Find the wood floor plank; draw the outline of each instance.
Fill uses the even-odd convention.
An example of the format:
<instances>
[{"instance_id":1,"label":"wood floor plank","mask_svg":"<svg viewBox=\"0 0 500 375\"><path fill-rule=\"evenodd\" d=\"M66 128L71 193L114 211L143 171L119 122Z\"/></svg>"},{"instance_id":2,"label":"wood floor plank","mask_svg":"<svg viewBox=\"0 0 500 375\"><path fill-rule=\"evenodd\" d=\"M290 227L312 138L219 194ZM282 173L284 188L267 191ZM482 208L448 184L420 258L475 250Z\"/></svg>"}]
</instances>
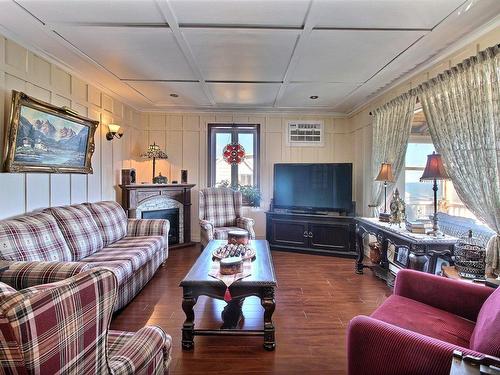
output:
<instances>
[{"instance_id":1,"label":"wood floor plank","mask_svg":"<svg viewBox=\"0 0 500 375\"><path fill-rule=\"evenodd\" d=\"M178 284L200 254L199 245L171 250L166 267L160 268L154 277L129 305L115 315L110 329L135 331L148 324L160 325L172 337L174 346L170 375L227 374L320 374L345 374L346 368L345 335L349 320L360 314L369 314L390 295L391 290L367 270L364 275L354 275L354 261L350 259L282 252L272 252L278 281L276 296L277 307L273 317L276 328L277 346L275 352L267 352L262 348L262 337L195 337L195 351L185 353L181 349L181 328L185 318L181 307L182 291ZM222 323L220 312L226 303L201 296L195 306L196 328L218 328ZM243 308L245 317L242 326L246 329L261 329L263 310L258 299L253 297L246 300Z\"/></svg>"}]
</instances>

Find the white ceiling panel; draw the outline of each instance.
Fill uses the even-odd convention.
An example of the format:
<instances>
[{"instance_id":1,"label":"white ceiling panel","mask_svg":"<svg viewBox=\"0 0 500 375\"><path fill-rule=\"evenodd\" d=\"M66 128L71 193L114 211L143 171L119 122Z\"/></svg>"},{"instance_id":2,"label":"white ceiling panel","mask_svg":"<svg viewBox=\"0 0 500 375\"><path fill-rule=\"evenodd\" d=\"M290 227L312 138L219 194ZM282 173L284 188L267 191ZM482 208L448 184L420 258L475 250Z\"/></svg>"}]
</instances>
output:
<instances>
[{"instance_id":1,"label":"white ceiling panel","mask_svg":"<svg viewBox=\"0 0 500 375\"><path fill-rule=\"evenodd\" d=\"M346 83L290 83L285 89L283 97L279 101L278 106L283 107L329 107L335 109L335 106L344 100L352 92L360 86L356 84ZM314 100L309 97L314 95L319 97Z\"/></svg>"},{"instance_id":2,"label":"white ceiling panel","mask_svg":"<svg viewBox=\"0 0 500 375\"><path fill-rule=\"evenodd\" d=\"M195 78L170 29L165 27L124 27L66 26L58 28L58 32L80 50L103 66L121 79L164 80L194 80Z\"/></svg>"},{"instance_id":3,"label":"white ceiling panel","mask_svg":"<svg viewBox=\"0 0 500 375\"><path fill-rule=\"evenodd\" d=\"M195 29L182 29L191 48L200 69L205 80L242 81L282 81L294 48L298 35L298 31L294 30L205 29Z\"/></svg>"},{"instance_id":4,"label":"white ceiling panel","mask_svg":"<svg viewBox=\"0 0 500 375\"><path fill-rule=\"evenodd\" d=\"M237 105L260 106L272 106L274 102L280 87L280 84L270 83L209 83L208 85L214 96L217 104L239 106Z\"/></svg>"},{"instance_id":5,"label":"white ceiling panel","mask_svg":"<svg viewBox=\"0 0 500 375\"><path fill-rule=\"evenodd\" d=\"M260 0L170 0L173 10L180 24L224 25L281 26L290 26L295 27L302 26L306 15L310 0L282 0L278 1Z\"/></svg>"},{"instance_id":6,"label":"white ceiling panel","mask_svg":"<svg viewBox=\"0 0 500 375\"><path fill-rule=\"evenodd\" d=\"M127 81L128 84L138 91L156 105L179 106L207 106L211 104L209 100L204 93L200 83L194 82L162 82L140 81ZM170 94L177 94L178 98L171 97Z\"/></svg>"},{"instance_id":7,"label":"white ceiling panel","mask_svg":"<svg viewBox=\"0 0 500 375\"><path fill-rule=\"evenodd\" d=\"M41 20L47 23L128 23L136 24L147 23L166 23L154 0L143 0L139 1L129 0L106 0L75 0L71 1L65 0L17 0L17 2Z\"/></svg>"},{"instance_id":8,"label":"white ceiling panel","mask_svg":"<svg viewBox=\"0 0 500 375\"><path fill-rule=\"evenodd\" d=\"M426 33L422 31L389 31L383 30L371 31L349 30L313 30L297 66L292 75L292 81L339 82L361 83L367 80L404 50Z\"/></svg>"},{"instance_id":9,"label":"white ceiling panel","mask_svg":"<svg viewBox=\"0 0 500 375\"><path fill-rule=\"evenodd\" d=\"M443 19L456 9L465 0L315 0L312 5L310 17L315 27L367 28L420 28L431 29Z\"/></svg>"}]
</instances>

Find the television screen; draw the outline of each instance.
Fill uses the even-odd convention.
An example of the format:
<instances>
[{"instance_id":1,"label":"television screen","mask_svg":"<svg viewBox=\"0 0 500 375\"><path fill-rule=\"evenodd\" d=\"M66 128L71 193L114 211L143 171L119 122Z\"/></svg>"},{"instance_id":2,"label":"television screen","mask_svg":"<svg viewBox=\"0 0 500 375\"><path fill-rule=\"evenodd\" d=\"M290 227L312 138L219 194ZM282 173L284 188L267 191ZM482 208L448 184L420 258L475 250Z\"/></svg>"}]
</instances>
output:
<instances>
[{"instance_id":1,"label":"television screen","mask_svg":"<svg viewBox=\"0 0 500 375\"><path fill-rule=\"evenodd\" d=\"M323 164L274 164L274 207L281 208L311 210L325 210L336 211L351 210L352 204L352 163L327 163Z\"/></svg>"}]
</instances>

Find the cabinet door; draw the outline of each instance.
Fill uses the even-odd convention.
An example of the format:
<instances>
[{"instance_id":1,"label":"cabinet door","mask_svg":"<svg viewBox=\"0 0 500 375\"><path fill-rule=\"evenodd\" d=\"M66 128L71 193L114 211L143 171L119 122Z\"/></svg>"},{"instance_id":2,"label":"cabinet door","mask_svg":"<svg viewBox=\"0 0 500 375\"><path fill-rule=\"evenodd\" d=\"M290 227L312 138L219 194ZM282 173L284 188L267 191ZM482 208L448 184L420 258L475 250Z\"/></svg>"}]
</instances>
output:
<instances>
[{"instance_id":1,"label":"cabinet door","mask_svg":"<svg viewBox=\"0 0 500 375\"><path fill-rule=\"evenodd\" d=\"M271 242L277 245L294 246L307 247L309 238L308 237L308 224L303 222L291 221L286 220L272 219L271 222Z\"/></svg>"},{"instance_id":2,"label":"cabinet door","mask_svg":"<svg viewBox=\"0 0 500 375\"><path fill-rule=\"evenodd\" d=\"M349 252L351 247L350 244L350 229L348 224L332 224L310 223L309 228L310 244L311 248L336 251L342 251Z\"/></svg>"}]
</instances>

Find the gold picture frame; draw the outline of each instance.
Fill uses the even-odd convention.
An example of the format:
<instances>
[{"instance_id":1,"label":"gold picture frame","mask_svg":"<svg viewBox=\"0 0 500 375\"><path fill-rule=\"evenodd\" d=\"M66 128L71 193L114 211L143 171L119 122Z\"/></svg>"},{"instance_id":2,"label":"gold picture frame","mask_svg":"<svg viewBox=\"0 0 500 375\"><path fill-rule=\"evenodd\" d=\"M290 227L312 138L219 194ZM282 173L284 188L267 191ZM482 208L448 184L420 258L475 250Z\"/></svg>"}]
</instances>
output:
<instances>
[{"instance_id":1,"label":"gold picture frame","mask_svg":"<svg viewBox=\"0 0 500 375\"><path fill-rule=\"evenodd\" d=\"M65 107L61 108L29 96L24 93L13 90L8 132L5 139L4 158L4 172L32 172L93 174L91 160L95 149L94 136L99 122L83 117Z\"/></svg>"}]
</instances>

